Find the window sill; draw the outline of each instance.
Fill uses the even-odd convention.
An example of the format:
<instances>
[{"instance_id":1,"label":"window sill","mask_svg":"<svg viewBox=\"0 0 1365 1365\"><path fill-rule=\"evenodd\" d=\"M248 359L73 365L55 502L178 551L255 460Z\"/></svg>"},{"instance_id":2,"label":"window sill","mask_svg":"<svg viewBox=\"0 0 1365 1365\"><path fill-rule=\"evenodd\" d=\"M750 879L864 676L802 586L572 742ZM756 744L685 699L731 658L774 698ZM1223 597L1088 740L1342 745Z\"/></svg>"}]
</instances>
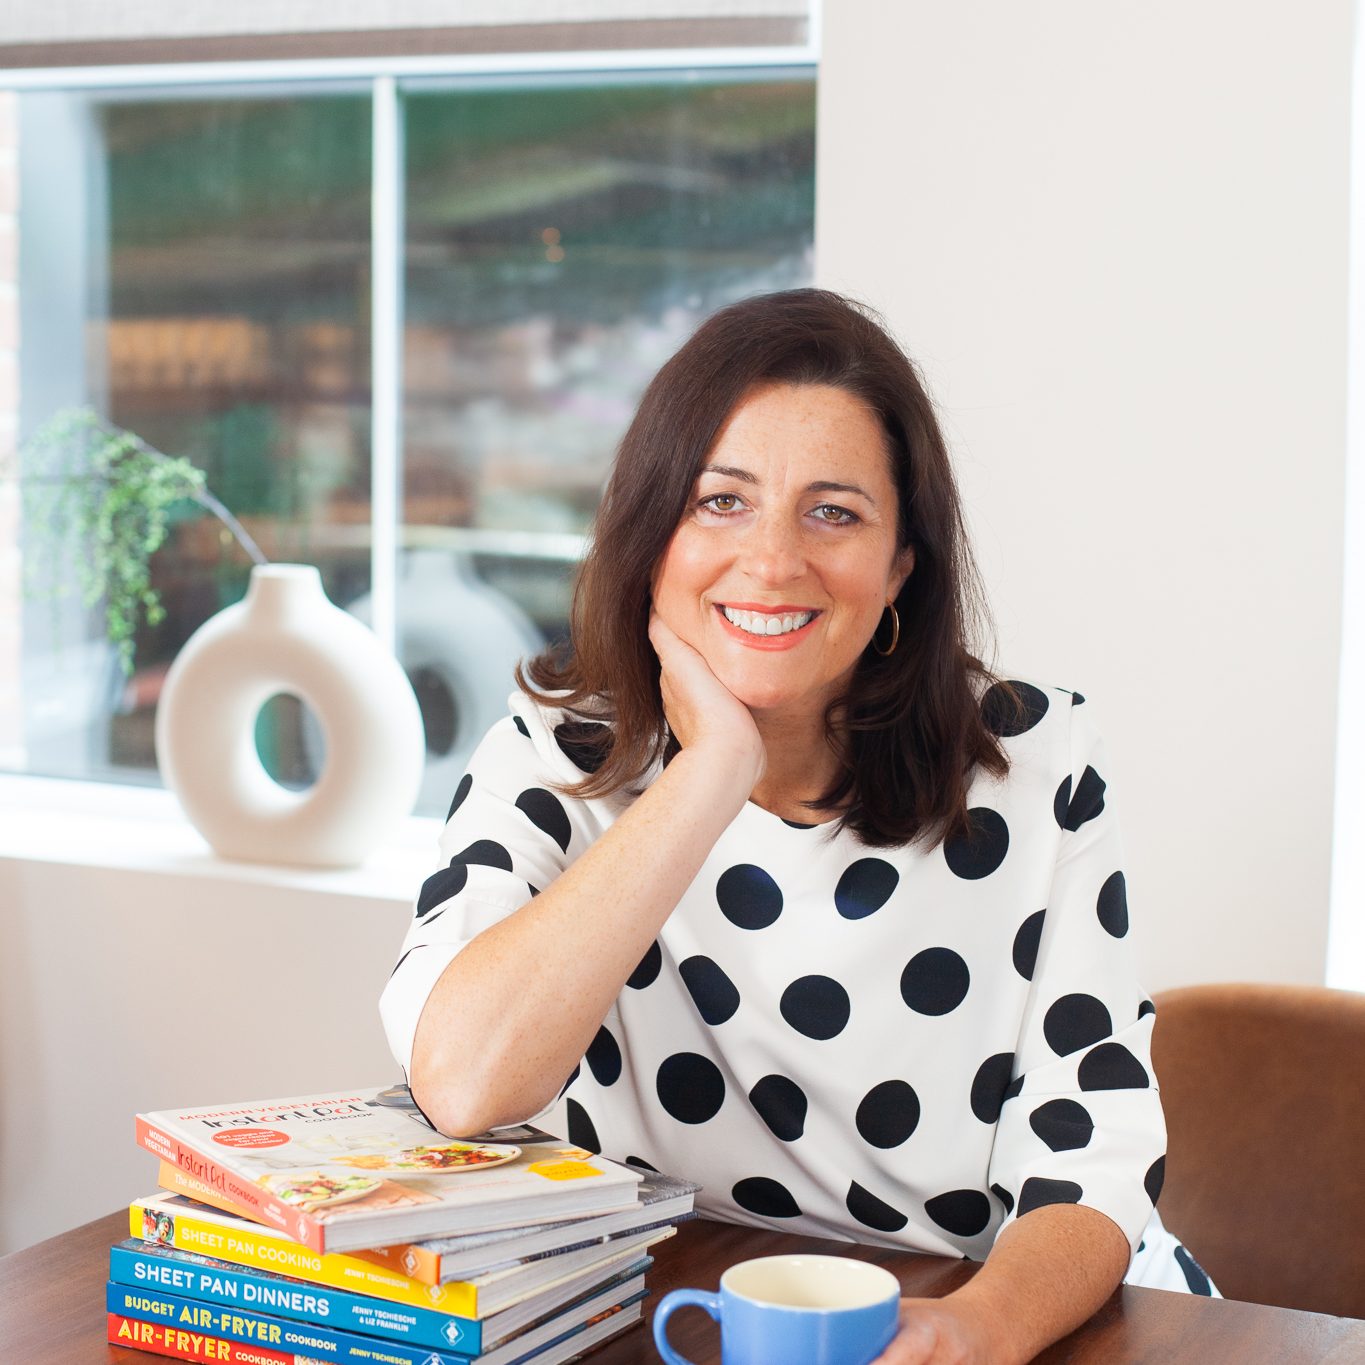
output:
<instances>
[{"instance_id":1,"label":"window sill","mask_svg":"<svg viewBox=\"0 0 1365 1365\"><path fill-rule=\"evenodd\" d=\"M335 870L237 862L217 857L187 820L173 794L164 790L0 774L0 859L206 879L388 901L409 906L435 863L440 820L429 817L410 817L393 837L356 869Z\"/></svg>"}]
</instances>

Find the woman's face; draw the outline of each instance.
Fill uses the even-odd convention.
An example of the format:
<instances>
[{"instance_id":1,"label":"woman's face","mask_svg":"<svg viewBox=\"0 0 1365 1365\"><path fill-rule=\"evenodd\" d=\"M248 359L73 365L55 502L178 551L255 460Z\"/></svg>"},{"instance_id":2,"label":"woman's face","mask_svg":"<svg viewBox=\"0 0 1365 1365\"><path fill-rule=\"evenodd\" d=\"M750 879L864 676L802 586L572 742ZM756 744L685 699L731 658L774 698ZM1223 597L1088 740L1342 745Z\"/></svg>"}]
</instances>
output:
<instances>
[{"instance_id":1,"label":"woman's face","mask_svg":"<svg viewBox=\"0 0 1365 1365\"><path fill-rule=\"evenodd\" d=\"M701 471L685 513L654 574L654 610L681 639L700 652L721 682L754 712L820 711L845 686L884 613L913 567L913 551L897 551L897 496L881 424L863 401L837 387L770 384L751 390L730 415Z\"/></svg>"}]
</instances>

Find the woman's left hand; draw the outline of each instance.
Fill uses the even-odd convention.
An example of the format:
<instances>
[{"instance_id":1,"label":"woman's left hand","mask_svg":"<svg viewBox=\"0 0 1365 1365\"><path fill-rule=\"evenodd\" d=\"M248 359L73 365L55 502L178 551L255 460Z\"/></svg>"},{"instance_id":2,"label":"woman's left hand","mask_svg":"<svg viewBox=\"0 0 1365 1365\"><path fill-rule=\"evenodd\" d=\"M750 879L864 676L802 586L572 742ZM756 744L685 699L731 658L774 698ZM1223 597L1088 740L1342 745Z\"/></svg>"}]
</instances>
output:
<instances>
[{"instance_id":1,"label":"woman's left hand","mask_svg":"<svg viewBox=\"0 0 1365 1365\"><path fill-rule=\"evenodd\" d=\"M1001 1365L1014 1358L996 1339L978 1309L958 1304L950 1296L942 1299L906 1298L901 1299L898 1334L872 1365Z\"/></svg>"}]
</instances>

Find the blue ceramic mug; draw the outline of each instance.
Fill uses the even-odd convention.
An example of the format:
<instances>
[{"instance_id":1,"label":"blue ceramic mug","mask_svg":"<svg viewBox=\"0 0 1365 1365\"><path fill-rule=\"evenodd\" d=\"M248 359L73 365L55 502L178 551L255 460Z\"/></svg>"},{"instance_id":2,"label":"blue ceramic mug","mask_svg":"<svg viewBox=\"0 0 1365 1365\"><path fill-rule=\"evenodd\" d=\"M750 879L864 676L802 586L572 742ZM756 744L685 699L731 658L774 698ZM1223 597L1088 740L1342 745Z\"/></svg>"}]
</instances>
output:
<instances>
[{"instance_id":1,"label":"blue ceramic mug","mask_svg":"<svg viewBox=\"0 0 1365 1365\"><path fill-rule=\"evenodd\" d=\"M900 1284L889 1271L854 1258L814 1255L785 1255L750 1260L731 1267L721 1277L719 1294L690 1289L672 1291L661 1300L652 1324L656 1347L667 1365L692 1365L672 1349L667 1340L667 1324L673 1312L686 1305L700 1306L721 1325L722 1365L869 1365L891 1341L897 1329Z\"/></svg>"}]
</instances>

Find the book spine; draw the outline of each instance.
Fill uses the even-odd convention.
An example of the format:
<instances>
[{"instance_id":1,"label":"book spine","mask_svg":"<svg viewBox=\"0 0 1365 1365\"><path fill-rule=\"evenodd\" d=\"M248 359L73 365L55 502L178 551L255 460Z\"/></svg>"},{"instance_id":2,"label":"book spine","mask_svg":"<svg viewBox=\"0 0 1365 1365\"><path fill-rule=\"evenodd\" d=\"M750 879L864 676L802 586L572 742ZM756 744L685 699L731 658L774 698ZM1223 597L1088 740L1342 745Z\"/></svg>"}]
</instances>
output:
<instances>
[{"instance_id":1,"label":"book spine","mask_svg":"<svg viewBox=\"0 0 1365 1365\"><path fill-rule=\"evenodd\" d=\"M316 1361L257 1346L247 1346L228 1340L159 1323L137 1320L111 1312L107 1314L107 1339L110 1344L206 1365L319 1365Z\"/></svg>"},{"instance_id":2,"label":"book spine","mask_svg":"<svg viewBox=\"0 0 1365 1365\"><path fill-rule=\"evenodd\" d=\"M259 1222L251 1212L234 1203L208 1183L182 1170L169 1161L162 1160L159 1164L158 1183L163 1190L190 1198L237 1217Z\"/></svg>"},{"instance_id":3,"label":"book spine","mask_svg":"<svg viewBox=\"0 0 1365 1365\"><path fill-rule=\"evenodd\" d=\"M365 1334L391 1341L427 1346L476 1356L483 1347L480 1323L424 1309L387 1305L372 1298L318 1286L307 1286L269 1274L234 1269L226 1264L197 1264L150 1250L116 1246L110 1250L110 1277L114 1282L137 1289L150 1289L225 1307L247 1309L346 1332Z\"/></svg>"},{"instance_id":4,"label":"book spine","mask_svg":"<svg viewBox=\"0 0 1365 1365\"><path fill-rule=\"evenodd\" d=\"M401 1274L421 1283L431 1286L441 1286L441 1256L422 1244L410 1243L355 1251L351 1253L358 1258Z\"/></svg>"},{"instance_id":5,"label":"book spine","mask_svg":"<svg viewBox=\"0 0 1365 1365\"><path fill-rule=\"evenodd\" d=\"M413 1280L430 1285L440 1285L442 1272L441 1257L423 1245L414 1243L369 1249L357 1249L350 1254ZM163 1160L160 1164L158 1182L162 1189L194 1199L235 1216L255 1221L251 1212L233 1203L207 1183Z\"/></svg>"},{"instance_id":6,"label":"book spine","mask_svg":"<svg viewBox=\"0 0 1365 1365\"><path fill-rule=\"evenodd\" d=\"M156 1156L208 1184L259 1222L276 1228L321 1254L325 1249L324 1225L304 1211L288 1207L264 1189L238 1175L211 1157L179 1141L139 1115L136 1121L136 1137L138 1144Z\"/></svg>"},{"instance_id":7,"label":"book spine","mask_svg":"<svg viewBox=\"0 0 1365 1365\"><path fill-rule=\"evenodd\" d=\"M295 1279L367 1295L393 1302L471 1318L477 1317L478 1299L477 1286L464 1282L432 1287L349 1254L329 1253L320 1255L265 1229L231 1228L178 1210L171 1217L169 1230L159 1240L176 1249L209 1256L238 1265L274 1272ZM130 1237L145 1241L154 1241L144 1223L144 1204L134 1200L129 1209ZM155 1207L150 1213L164 1216L165 1211Z\"/></svg>"},{"instance_id":8,"label":"book spine","mask_svg":"<svg viewBox=\"0 0 1365 1365\"><path fill-rule=\"evenodd\" d=\"M198 1300L125 1286L111 1281L107 1286L106 1311L132 1319L151 1322L285 1353L361 1365L475 1365L472 1357L365 1337L310 1323L302 1324L240 1308L228 1308Z\"/></svg>"}]
</instances>

